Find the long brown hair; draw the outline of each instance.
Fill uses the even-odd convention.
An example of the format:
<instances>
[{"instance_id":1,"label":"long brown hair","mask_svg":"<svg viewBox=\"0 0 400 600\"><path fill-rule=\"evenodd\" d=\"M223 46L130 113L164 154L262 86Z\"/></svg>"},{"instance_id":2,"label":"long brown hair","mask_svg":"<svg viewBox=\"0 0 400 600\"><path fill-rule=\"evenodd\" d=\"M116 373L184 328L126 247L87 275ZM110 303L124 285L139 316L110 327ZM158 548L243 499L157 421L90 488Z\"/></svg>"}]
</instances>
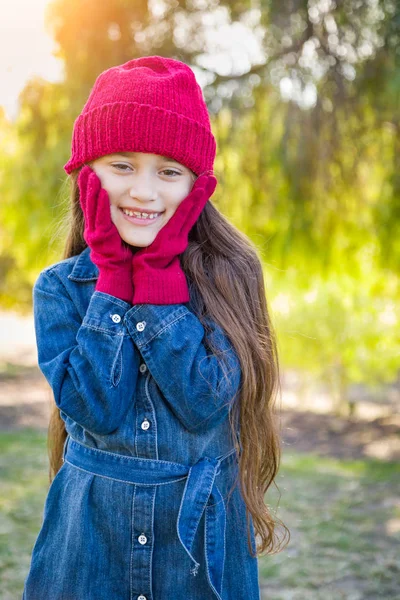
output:
<instances>
[{"instance_id":1,"label":"long brown hair","mask_svg":"<svg viewBox=\"0 0 400 600\"><path fill-rule=\"evenodd\" d=\"M181 256L182 267L198 291L198 317L206 328L205 316L210 317L224 329L237 353L242 366L242 382L239 401L234 404L229 416L233 438L239 457L239 474L241 490L247 509L248 544L250 553L254 556L251 544L249 517L251 513L257 541L256 555L277 553L285 547L290 539L290 532L280 519L272 516L265 501L265 494L277 475L281 458L280 439L275 403L280 387L280 375L276 340L267 305L262 266L255 247L251 240L233 225L208 201L190 233L188 247ZM78 176L80 168L70 174L70 208L67 219L68 234L64 250L64 258L75 256L82 252L87 246L83 236L84 219L79 200ZM63 446L67 435L59 410L54 403L48 429L49 478L51 482L62 465ZM285 532L282 543L288 535L285 546L279 545L275 529L277 524L281 525ZM240 422L240 438L238 441L235 423Z\"/></svg>"}]
</instances>

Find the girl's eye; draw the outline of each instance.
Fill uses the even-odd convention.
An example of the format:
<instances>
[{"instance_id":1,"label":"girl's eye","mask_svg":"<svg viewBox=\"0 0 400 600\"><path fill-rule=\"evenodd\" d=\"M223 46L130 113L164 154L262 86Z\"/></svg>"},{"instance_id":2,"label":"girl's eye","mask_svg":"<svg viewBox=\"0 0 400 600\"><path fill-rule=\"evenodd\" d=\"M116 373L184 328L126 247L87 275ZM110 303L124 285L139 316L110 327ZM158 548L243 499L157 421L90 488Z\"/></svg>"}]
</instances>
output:
<instances>
[{"instance_id":1,"label":"girl's eye","mask_svg":"<svg viewBox=\"0 0 400 600\"><path fill-rule=\"evenodd\" d=\"M181 175L181 173L177 171L170 169L164 169L163 172L166 173L172 173L173 175L177 175L177 176Z\"/></svg>"},{"instance_id":2,"label":"girl's eye","mask_svg":"<svg viewBox=\"0 0 400 600\"><path fill-rule=\"evenodd\" d=\"M130 165L128 165L121 163L115 163L111 165L121 171L126 171L129 167L130 169Z\"/></svg>"},{"instance_id":3,"label":"girl's eye","mask_svg":"<svg viewBox=\"0 0 400 600\"><path fill-rule=\"evenodd\" d=\"M112 166L113 167L120 171L125 172L126 172L131 169L131 166L123 163L113 163ZM166 173L168 178L174 178L174 176L179 176L182 174L181 173L175 170L171 169L164 169L161 173Z\"/></svg>"}]
</instances>

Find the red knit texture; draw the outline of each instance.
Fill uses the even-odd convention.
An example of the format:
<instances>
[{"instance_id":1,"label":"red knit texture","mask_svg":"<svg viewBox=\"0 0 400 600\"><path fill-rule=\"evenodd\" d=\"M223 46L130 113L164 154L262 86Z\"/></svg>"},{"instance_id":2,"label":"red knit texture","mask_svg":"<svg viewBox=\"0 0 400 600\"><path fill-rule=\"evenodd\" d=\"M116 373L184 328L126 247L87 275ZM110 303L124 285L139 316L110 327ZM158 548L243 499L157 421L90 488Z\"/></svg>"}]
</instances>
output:
<instances>
[{"instance_id":1,"label":"red knit texture","mask_svg":"<svg viewBox=\"0 0 400 600\"><path fill-rule=\"evenodd\" d=\"M217 180L214 175L208 173L200 176L195 182L191 191L178 206L175 212L166 224L160 229L152 243L134 254L132 260L134 294L133 292L132 304L146 303L153 304L174 304L189 302L189 291L186 277L181 267L179 256L188 247L188 236L191 229L198 218L208 200L212 195L217 184Z\"/></svg>"},{"instance_id":2,"label":"red knit texture","mask_svg":"<svg viewBox=\"0 0 400 600\"><path fill-rule=\"evenodd\" d=\"M204 172L212 170L216 152L216 142L211 130L209 116L202 92L190 67L178 60L157 56L149 56L131 60L122 65L110 68L98 76L82 111L74 123L71 157L64 167L66 174L87 162L105 155L121 151L144 152L157 154L175 159L199 175Z\"/></svg>"},{"instance_id":3,"label":"red knit texture","mask_svg":"<svg viewBox=\"0 0 400 600\"><path fill-rule=\"evenodd\" d=\"M132 252L129 246L124 245L123 241L111 218L110 203L107 191L101 187L101 182L98 176L87 164L81 171L78 178L78 184L80 195L80 203L83 211L85 223L84 230L84 238L91 250L90 256L92 261L99 268L99 276L95 286L96 290L112 295L127 302L131 301L133 291L132 276Z\"/></svg>"}]
</instances>

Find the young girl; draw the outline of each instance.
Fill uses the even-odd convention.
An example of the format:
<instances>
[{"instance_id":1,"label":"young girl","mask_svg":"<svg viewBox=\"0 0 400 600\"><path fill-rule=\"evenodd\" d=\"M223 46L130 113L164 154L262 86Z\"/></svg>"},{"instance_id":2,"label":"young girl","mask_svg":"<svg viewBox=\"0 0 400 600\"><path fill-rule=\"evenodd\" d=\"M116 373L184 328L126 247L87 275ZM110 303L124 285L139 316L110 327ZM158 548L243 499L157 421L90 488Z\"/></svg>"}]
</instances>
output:
<instances>
[{"instance_id":1,"label":"young girl","mask_svg":"<svg viewBox=\"0 0 400 600\"><path fill-rule=\"evenodd\" d=\"M266 303L261 264L254 246L216 210L209 200L218 182L212 172L216 147L205 102L192 70L180 61L150 55L101 72L74 127L71 158L64 168L71 180L71 227L64 260L45 269L36 280L33 295L39 366L53 389L55 405L49 428L50 482L41 529L33 549L30 569L25 582L23 600L213 600L260 600L257 555L275 550L274 521L263 498L276 475L281 451L272 405L280 380L275 342Z\"/></svg>"}]
</instances>

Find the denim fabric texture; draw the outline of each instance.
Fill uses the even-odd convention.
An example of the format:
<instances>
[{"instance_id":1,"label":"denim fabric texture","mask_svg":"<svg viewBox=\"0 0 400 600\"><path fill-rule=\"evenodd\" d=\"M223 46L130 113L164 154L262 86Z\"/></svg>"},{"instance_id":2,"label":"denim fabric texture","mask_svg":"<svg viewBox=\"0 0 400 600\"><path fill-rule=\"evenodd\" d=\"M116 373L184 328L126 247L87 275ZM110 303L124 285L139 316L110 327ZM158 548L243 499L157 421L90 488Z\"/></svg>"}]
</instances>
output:
<instances>
[{"instance_id":1,"label":"denim fabric texture","mask_svg":"<svg viewBox=\"0 0 400 600\"><path fill-rule=\"evenodd\" d=\"M190 282L191 300L186 304L163 305L131 304L94 289L98 271L90 259L90 249L86 248L81 254L48 267L39 275L33 290L34 314L39 366L50 385L68 434L64 447L63 464L51 484L46 497L41 528L32 551L30 568L25 581L23 600L166 600L171 597L180 600L260 600L257 558L251 556L248 549L245 505L238 484L228 501L228 493L238 474L237 456L234 449L228 416L233 403L238 400L241 377L240 363L228 338L218 325L209 320L212 341L224 352L225 364L220 362L208 347L204 329L195 312L195 291ZM253 550L255 543L253 523L250 517Z\"/></svg>"}]
</instances>

